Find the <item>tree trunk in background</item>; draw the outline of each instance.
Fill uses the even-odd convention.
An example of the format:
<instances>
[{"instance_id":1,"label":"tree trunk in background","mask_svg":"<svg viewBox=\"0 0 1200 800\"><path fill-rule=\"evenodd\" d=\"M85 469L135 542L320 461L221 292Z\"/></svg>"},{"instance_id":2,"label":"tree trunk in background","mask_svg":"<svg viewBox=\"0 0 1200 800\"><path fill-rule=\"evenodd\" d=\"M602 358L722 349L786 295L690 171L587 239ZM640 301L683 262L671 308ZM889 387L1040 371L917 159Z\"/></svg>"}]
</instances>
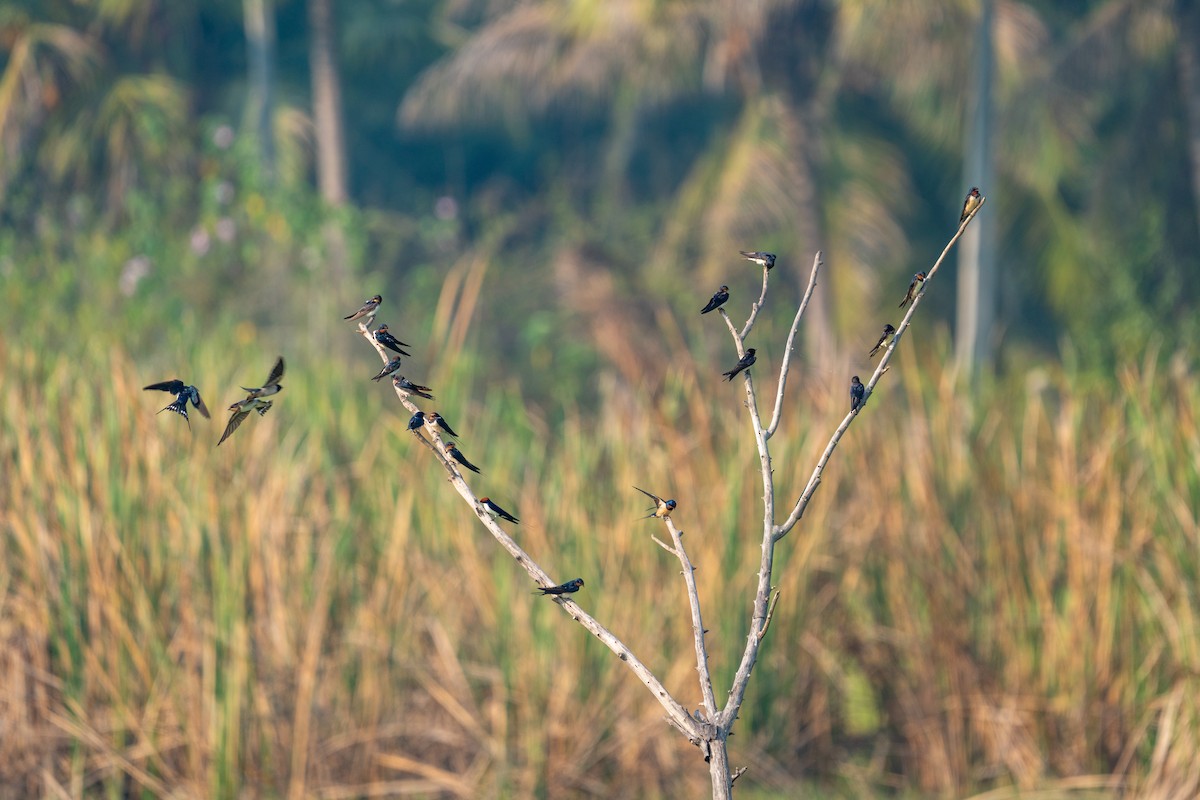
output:
<instances>
[{"instance_id":1,"label":"tree trunk in background","mask_svg":"<svg viewBox=\"0 0 1200 800\"><path fill-rule=\"evenodd\" d=\"M308 0L308 11L313 113L316 138L318 179L321 196L335 212L346 204L348 195L340 80L335 45L335 34L331 0ZM345 235L335 213L325 228L330 274L335 284L340 284L346 273L347 259Z\"/></svg>"},{"instance_id":2,"label":"tree trunk in background","mask_svg":"<svg viewBox=\"0 0 1200 800\"><path fill-rule=\"evenodd\" d=\"M995 0L983 0L975 40L964 159L965 182L953 208L958 211L969 187L976 186L992 203L987 212L978 216L961 240L958 263L959 267L957 299L956 360L959 367L974 379L979 367L991 361L991 334L995 319L996 287L994 229L994 172L991 159L993 114L992 90L994 63L992 32Z\"/></svg>"},{"instance_id":3,"label":"tree trunk in background","mask_svg":"<svg viewBox=\"0 0 1200 800\"><path fill-rule=\"evenodd\" d=\"M274 141L272 120L273 116L274 70L276 39L272 0L244 0L243 5L248 67L248 89L243 126L245 130L252 131L258 146L260 164L267 180L272 181L274 177Z\"/></svg>"},{"instance_id":4,"label":"tree trunk in background","mask_svg":"<svg viewBox=\"0 0 1200 800\"><path fill-rule=\"evenodd\" d=\"M1185 134L1188 145L1193 196L1193 205L1200 235L1200 43L1200 8L1194 0L1179 0L1177 6L1179 35L1177 52L1180 83L1181 99L1186 113L1187 127Z\"/></svg>"}]
</instances>

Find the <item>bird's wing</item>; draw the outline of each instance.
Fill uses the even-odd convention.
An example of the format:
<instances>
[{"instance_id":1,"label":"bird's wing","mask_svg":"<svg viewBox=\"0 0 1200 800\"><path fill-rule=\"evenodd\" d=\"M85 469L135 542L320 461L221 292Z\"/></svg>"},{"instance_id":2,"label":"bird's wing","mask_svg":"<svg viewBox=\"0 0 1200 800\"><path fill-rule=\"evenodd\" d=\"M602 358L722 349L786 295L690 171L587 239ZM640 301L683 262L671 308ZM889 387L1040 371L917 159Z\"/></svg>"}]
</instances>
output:
<instances>
[{"instance_id":1,"label":"bird's wing","mask_svg":"<svg viewBox=\"0 0 1200 800\"><path fill-rule=\"evenodd\" d=\"M641 492L655 501L656 505L662 502L661 498L649 492L638 487L634 486L634 488Z\"/></svg>"},{"instance_id":2,"label":"bird's wing","mask_svg":"<svg viewBox=\"0 0 1200 800\"><path fill-rule=\"evenodd\" d=\"M192 399L195 406L204 418L211 418L209 411L204 402L198 390L193 388Z\"/></svg>"},{"instance_id":3,"label":"bird's wing","mask_svg":"<svg viewBox=\"0 0 1200 800\"><path fill-rule=\"evenodd\" d=\"M144 387L144 390L159 390L177 394L182 391L185 385L182 381L177 379L166 381L152 384Z\"/></svg>"},{"instance_id":4,"label":"bird's wing","mask_svg":"<svg viewBox=\"0 0 1200 800\"><path fill-rule=\"evenodd\" d=\"M280 355L267 380L263 385L264 387L276 384L283 376L285 367L284 358Z\"/></svg>"},{"instance_id":5,"label":"bird's wing","mask_svg":"<svg viewBox=\"0 0 1200 800\"><path fill-rule=\"evenodd\" d=\"M217 447L224 441L240 426L243 421L249 414L249 410L238 410L233 413L221 438L218 443Z\"/></svg>"}]
</instances>

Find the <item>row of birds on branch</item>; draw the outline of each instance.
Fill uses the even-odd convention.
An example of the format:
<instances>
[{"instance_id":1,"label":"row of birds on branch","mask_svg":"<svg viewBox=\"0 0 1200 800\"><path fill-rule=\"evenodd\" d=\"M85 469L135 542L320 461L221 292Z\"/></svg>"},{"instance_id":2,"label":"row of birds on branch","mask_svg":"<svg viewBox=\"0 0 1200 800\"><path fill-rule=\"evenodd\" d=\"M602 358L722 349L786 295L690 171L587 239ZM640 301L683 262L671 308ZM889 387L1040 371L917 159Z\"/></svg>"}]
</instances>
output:
<instances>
[{"instance_id":1,"label":"row of birds on branch","mask_svg":"<svg viewBox=\"0 0 1200 800\"><path fill-rule=\"evenodd\" d=\"M359 322L360 329L380 345L397 353L372 380L377 381L391 374L394 387L404 395L413 395L432 400L433 396L429 387L414 383L396 372L401 364L401 356L411 355L401 348L411 346L399 341L389 332L386 323L372 330L371 326L382 302L382 296L377 294L365 302L359 310L345 319ZM482 470L465 456L454 441L443 436L459 438L458 434L440 413L419 410L412 415L406 429L416 434L423 430L429 432L434 442L440 442L446 457L462 467L476 474L482 474ZM476 500L479 510L497 520L502 519L519 525L519 519L485 495ZM577 592L583 585L582 579L576 579L555 587L541 587L542 594L560 594Z\"/></svg>"},{"instance_id":2,"label":"row of birds on branch","mask_svg":"<svg viewBox=\"0 0 1200 800\"><path fill-rule=\"evenodd\" d=\"M983 199L977 187L971 187L965 198L959 221L960 228L982 203ZM736 376L756 363L756 348L747 348L734 367L721 375L728 381L732 381ZM776 254L758 251L738 251L742 257L759 265L768 273L775 266ZM919 271L914 274L905 294L898 307L905 308L913 302L927 277L926 271ZM851 412L857 411L862 405L865 397L865 385L861 383L860 377L856 375L851 378L850 390ZM702 315L718 309L731 298L728 285L721 285L701 311ZM869 358L873 358L883 349L890 338L894 337L896 329L889 323L884 326L881 336L869 353Z\"/></svg>"}]
</instances>

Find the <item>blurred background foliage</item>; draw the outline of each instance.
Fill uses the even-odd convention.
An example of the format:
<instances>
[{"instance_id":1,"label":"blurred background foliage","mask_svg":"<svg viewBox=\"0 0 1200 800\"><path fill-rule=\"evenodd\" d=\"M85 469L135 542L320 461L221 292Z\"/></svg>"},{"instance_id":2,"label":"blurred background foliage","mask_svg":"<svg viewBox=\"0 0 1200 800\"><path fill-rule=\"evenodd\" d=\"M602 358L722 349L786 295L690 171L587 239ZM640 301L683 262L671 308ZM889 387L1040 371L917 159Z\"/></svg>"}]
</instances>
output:
<instances>
[{"instance_id":1,"label":"blurred background foliage","mask_svg":"<svg viewBox=\"0 0 1200 800\"><path fill-rule=\"evenodd\" d=\"M762 366L775 366L815 249L826 257L774 458L785 498L799 489L844 405L846 386L916 270L926 268L951 234L970 175L962 175L978 2L849 0L358 0L30 0L0 3L0 358L5 391L0 444L0 623L8 676L0 719L0 773L15 794L352 797L416 791L433 796L691 796L705 791L705 771L619 666L528 592L401 431L389 394L363 382L378 365L339 320L378 291L393 330L418 348L404 373L433 387L495 498L515 504L524 543L551 568L587 577L587 602L685 697L693 682L681 589L671 567L633 524L632 482L674 492L694 542L722 680L733 666L758 555L747 542L757 498L740 402L713 380L733 362L723 327L695 313L722 282L740 318L760 280L736 249L774 250L773 293L754 334ZM962 795L1011 787L1195 797L1198 554L1195 341L1200 331L1200 8L1184 0L994 1L994 173L979 223L995 226L998 318L982 380L971 391L953 367L954 270L939 272L911 336L798 532L783 544L783 605L731 753L753 767L738 787L767 796ZM214 454L217 424L163 417L138 386L175 376L196 381L215 410L281 352L288 356L285 403ZM338 91L322 116L321 80Z\"/></svg>"}]
</instances>

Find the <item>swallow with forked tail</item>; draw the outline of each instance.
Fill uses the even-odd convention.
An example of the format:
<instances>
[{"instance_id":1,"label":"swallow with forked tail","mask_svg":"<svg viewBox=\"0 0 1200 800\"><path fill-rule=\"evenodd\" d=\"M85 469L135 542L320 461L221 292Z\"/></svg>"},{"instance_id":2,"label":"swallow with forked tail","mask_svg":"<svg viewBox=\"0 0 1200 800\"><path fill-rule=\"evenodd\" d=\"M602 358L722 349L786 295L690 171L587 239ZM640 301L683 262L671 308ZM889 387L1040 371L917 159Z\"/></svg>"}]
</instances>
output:
<instances>
[{"instance_id":1,"label":"swallow with forked tail","mask_svg":"<svg viewBox=\"0 0 1200 800\"><path fill-rule=\"evenodd\" d=\"M739 360L733 369L722 374L728 381L732 381L736 375L752 366L756 361L756 348L748 348L743 356Z\"/></svg>"},{"instance_id":2,"label":"swallow with forked tail","mask_svg":"<svg viewBox=\"0 0 1200 800\"><path fill-rule=\"evenodd\" d=\"M496 518L501 518L519 525L519 519L503 509L486 496L478 498L478 502L485 512Z\"/></svg>"},{"instance_id":3,"label":"swallow with forked tail","mask_svg":"<svg viewBox=\"0 0 1200 800\"><path fill-rule=\"evenodd\" d=\"M866 386L860 382L859 376L855 375L852 378L850 389L851 401L851 412L855 411L863 406Z\"/></svg>"},{"instance_id":4,"label":"swallow with forked tail","mask_svg":"<svg viewBox=\"0 0 1200 800\"><path fill-rule=\"evenodd\" d=\"M231 404L227 410L232 411L231 416L217 446L224 442L242 423L251 411L255 411L262 417L272 407L273 401L263 399L281 391L282 386L279 382L284 374L285 366L284 358L279 356L264 386L257 388L240 387L249 394L244 400Z\"/></svg>"},{"instance_id":5,"label":"swallow with forked tail","mask_svg":"<svg viewBox=\"0 0 1200 800\"><path fill-rule=\"evenodd\" d=\"M895 328L890 324L885 324L882 335L869 353L869 358L873 358L885 345L886 341L896 333Z\"/></svg>"},{"instance_id":6,"label":"swallow with forked tail","mask_svg":"<svg viewBox=\"0 0 1200 800\"><path fill-rule=\"evenodd\" d=\"M436 412L432 412L425 415L424 424L431 429L431 432L437 432L432 430L435 426L451 436L458 438L458 434L453 430L441 415Z\"/></svg>"},{"instance_id":7,"label":"swallow with forked tail","mask_svg":"<svg viewBox=\"0 0 1200 800\"><path fill-rule=\"evenodd\" d=\"M759 251L739 251L740 255L744 258L755 263L769 271L774 267L776 258L775 254Z\"/></svg>"},{"instance_id":8,"label":"swallow with forked tail","mask_svg":"<svg viewBox=\"0 0 1200 800\"><path fill-rule=\"evenodd\" d=\"M363 318L367 318L367 325L373 320L382 301L382 296L378 294L365 301L359 310L343 318L346 320L358 320Z\"/></svg>"},{"instance_id":9,"label":"swallow with forked tail","mask_svg":"<svg viewBox=\"0 0 1200 800\"><path fill-rule=\"evenodd\" d=\"M209 411L204 403L198 390L195 386L185 384L182 380L176 379L147 385L143 390L158 390L168 392L176 395L176 399L157 413L169 410L181 415L190 426L187 407L189 401L206 418L210 418Z\"/></svg>"},{"instance_id":10,"label":"swallow with forked tail","mask_svg":"<svg viewBox=\"0 0 1200 800\"><path fill-rule=\"evenodd\" d=\"M926 279L926 274L923 270L914 275L906 294L899 307L903 308L913 302L917 294L920 287Z\"/></svg>"},{"instance_id":11,"label":"swallow with forked tail","mask_svg":"<svg viewBox=\"0 0 1200 800\"><path fill-rule=\"evenodd\" d=\"M654 501L655 506L648 510L652 512L640 519L645 519L653 517L664 519L668 518L677 506L677 502L673 499L669 499L665 500L639 487L634 486L635 489L649 497Z\"/></svg>"},{"instance_id":12,"label":"swallow with forked tail","mask_svg":"<svg viewBox=\"0 0 1200 800\"><path fill-rule=\"evenodd\" d=\"M411 356L410 353L401 348L411 346L395 338L390 332L387 324L382 324L372 333L375 341L387 348L403 356Z\"/></svg>"},{"instance_id":13,"label":"swallow with forked tail","mask_svg":"<svg viewBox=\"0 0 1200 800\"><path fill-rule=\"evenodd\" d=\"M452 459L468 469L478 474L481 474L481 470L470 462L466 458L457 447L454 442L447 442L446 447L447 453Z\"/></svg>"},{"instance_id":14,"label":"swallow with forked tail","mask_svg":"<svg viewBox=\"0 0 1200 800\"><path fill-rule=\"evenodd\" d=\"M728 286L722 285L713 295L701 312L701 314L706 314L718 308L728 301L730 296Z\"/></svg>"},{"instance_id":15,"label":"swallow with forked tail","mask_svg":"<svg viewBox=\"0 0 1200 800\"><path fill-rule=\"evenodd\" d=\"M397 356L391 359L372 380L377 382L383 378L397 371L401 365L401 358Z\"/></svg>"},{"instance_id":16,"label":"swallow with forked tail","mask_svg":"<svg viewBox=\"0 0 1200 800\"><path fill-rule=\"evenodd\" d=\"M539 587L535 594L540 591L542 596L553 595L573 594L577 592L585 585L582 578L576 578L559 585L550 587Z\"/></svg>"},{"instance_id":17,"label":"swallow with forked tail","mask_svg":"<svg viewBox=\"0 0 1200 800\"><path fill-rule=\"evenodd\" d=\"M416 395L423 398L433 400L434 396L430 392L430 387L425 386L411 382L402 375L393 375L392 380L394 386L402 391Z\"/></svg>"},{"instance_id":18,"label":"swallow with forked tail","mask_svg":"<svg viewBox=\"0 0 1200 800\"><path fill-rule=\"evenodd\" d=\"M962 211L960 215L960 225L982 204L982 199L978 187L971 187L965 199Z\"/></svg>"}]
</instances>

